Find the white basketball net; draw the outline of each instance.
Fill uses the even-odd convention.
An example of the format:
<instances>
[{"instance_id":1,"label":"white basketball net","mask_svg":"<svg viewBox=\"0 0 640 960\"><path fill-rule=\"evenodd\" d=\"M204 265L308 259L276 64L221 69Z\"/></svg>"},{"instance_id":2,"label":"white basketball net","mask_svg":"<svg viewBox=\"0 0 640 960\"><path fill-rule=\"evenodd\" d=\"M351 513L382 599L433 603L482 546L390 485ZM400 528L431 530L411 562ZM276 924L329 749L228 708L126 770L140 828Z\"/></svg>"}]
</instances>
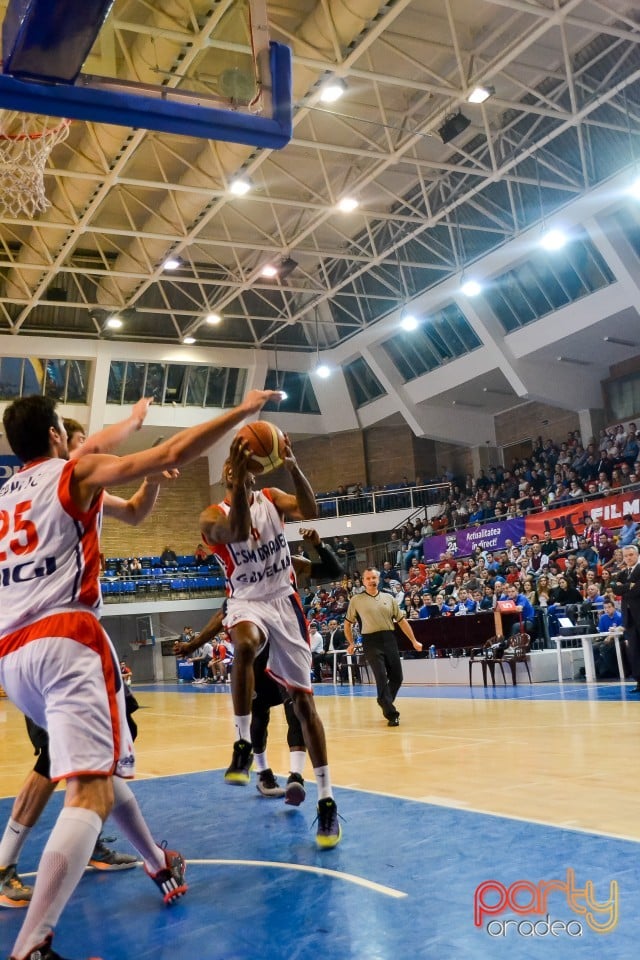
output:
<instances>
[{"instance_id":1,"label":"white basketball net","mask_svg":"<svg viewBox=\"0 0 640 960\"><path fill-rule=\"evenodd\" d=\"M44 172L47 161L53 147L68 138L70 121L27 114L5 113L0 122L0 216L16 217L23 215L33 218L36 214L44 211L51 205L45 194Z\"/></svg>"}]
</instances>

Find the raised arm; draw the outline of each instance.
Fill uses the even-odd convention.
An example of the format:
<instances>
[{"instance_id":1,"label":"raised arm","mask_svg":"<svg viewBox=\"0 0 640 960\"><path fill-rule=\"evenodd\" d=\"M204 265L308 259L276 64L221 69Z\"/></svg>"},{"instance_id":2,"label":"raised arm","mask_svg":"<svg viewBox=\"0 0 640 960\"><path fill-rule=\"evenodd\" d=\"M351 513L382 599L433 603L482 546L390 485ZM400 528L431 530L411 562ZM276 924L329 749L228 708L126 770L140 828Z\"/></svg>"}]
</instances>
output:
<instances>
[{"instance_id":1,"label":"raised arm","mask_svg":"<svg viewBox=\"0 0 640 960\"><path fill-rule=\"evenodd\" d=\"M141 398L133 407L130 416L91 435L78 447L70 453L70 460L89 454L110 453L122 442L142 427L153 398Z\"/></svg>"},{"instance_id":2,"label":"raised arm","mask_svg":"<svg viewBox=\"0 0 640 960\"><path fill-rule=\"evenodd\" d=\"M274 503L279 512L291 520L310 520L318 518L318 510L314 492L309 482L301 470L293 454L290 439L286 436L286 444L284 462L285 467L291 475L295 491L294 496L276 488L269 488Z\"/></svg>"},{"instance_id":3,"label":"raised arm","mask_svg":"<svg viewBox=\"0 0 640 960\"><path fill-rule=\"evenodd\" d=\"M156 503L161 483L165 479L176 479L178 475L178 470L167 471L165 475L153 475L146 477L136 492L127 500L105 491L103 502L104 514L132 526L137 526L143 522L152 511Z\"/></svg>"},{"instance_id":4,"label":"raised arm","mask_svg":"<svg viewBox=\"0 0 640 960\"><path fill-rule=\"evenodd\" d=\"M181 431L155 447L123 457L96 455L83 456L78 460L73 474L72 493L75 503L82 509L88 509L98 489L122 485L143 478L147 475L177 468L195 460L247 416L257 413L269 399L278 400L281 394L277 391L254 391L249 392L240 405L205 423Z\"/></svg>"},{"instance_id":5,"label":"raised arm","mask_svg":"<svg viewBox=\"0 0 640 960\"><path fill-rule=\"evenodd\" d=\"M209 545L217 543L233 543L247 540L251 529L250 506L250 493L247 483L247 465L251 451L245 442L236 437L231 445L229 459L226 466L226 475L227 487L230 491L230 507L228 515L216 505L205 508L200 517L200 527L202 536Z\"/></svg>"}]
</instances>

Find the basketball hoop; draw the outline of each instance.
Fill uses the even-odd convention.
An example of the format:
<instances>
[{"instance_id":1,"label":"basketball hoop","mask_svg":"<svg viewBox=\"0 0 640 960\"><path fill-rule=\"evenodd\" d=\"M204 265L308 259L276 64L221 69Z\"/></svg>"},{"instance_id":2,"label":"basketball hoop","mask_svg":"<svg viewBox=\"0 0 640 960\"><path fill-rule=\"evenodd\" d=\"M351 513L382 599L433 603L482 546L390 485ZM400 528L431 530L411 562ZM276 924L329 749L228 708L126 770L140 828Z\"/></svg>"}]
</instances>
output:
<instances>
[{"instance_id":1,"label":"basketball hoop","mask_svg":"<svg viewBox=\"0 0 640 960\"><path fill-rule=\"evenodd\" d=\"M48 208L50 204L45 194L44 172L47 161L54 146L65 140L69 133L70 120L14 112L0 113L0 215L16 217L22 214L32 217Z\"/></svg>"}]
</instances>

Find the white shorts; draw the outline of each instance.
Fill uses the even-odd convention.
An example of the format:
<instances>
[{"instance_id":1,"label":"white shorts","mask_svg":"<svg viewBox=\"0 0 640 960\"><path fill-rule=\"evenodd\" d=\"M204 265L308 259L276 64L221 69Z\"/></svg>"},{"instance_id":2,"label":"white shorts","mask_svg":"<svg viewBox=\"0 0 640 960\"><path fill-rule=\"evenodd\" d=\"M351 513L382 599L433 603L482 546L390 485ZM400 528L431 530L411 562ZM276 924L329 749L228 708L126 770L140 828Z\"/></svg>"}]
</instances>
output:
<instances>
[{"instance_id":1,"label":"white shorts","mask_svg":"<svg viewBox=\"0 0 640 960\"><path fill-rule=\"evenodd\" d=\"M124 692L117 656L108 637L94 616L87 612L70 612L51 615L0 639L0 682L10 698L23 713L48 731L50 740L51 779L55 781L79 775L117 775L128 778L135 775L133 744L126 720Z\"/></svg>"},{"instance_id":2,"label":"white shorts","mask_svg":"<svg viewBox=\"0 0 640 960\"><path fill-rule=\"evenodd\" d=\"M269 655L266 669L278 682L290 688L312 692L311 681L311 657L307 623L299 597L295 594L267 601L228 598L224 626L229 630L241 622L249 622L256 625L263 634L264 642L269 642Z\"/></svg>"}]
</instances>

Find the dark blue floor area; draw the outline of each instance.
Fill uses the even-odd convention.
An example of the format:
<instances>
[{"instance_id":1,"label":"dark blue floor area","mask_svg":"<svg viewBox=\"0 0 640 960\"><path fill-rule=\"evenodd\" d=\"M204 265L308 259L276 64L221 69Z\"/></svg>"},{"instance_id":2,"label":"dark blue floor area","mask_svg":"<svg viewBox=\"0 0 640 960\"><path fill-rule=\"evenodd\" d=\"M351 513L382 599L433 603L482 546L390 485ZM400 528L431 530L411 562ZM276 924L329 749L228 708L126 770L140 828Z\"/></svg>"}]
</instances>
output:
<instances>
[{"instance_id":1,"label":"dark blue floor area","mask_svg":"<svg viewBox=\"0 0 640 960\"><path fill-rule=\"evenodd\" d=\"M315 960L322 957L338 960L459 960L500 957L516 960L543 957L629 960L637 955L637 896L640 885L639 844L352 790L338 790L337 797L344 820L344 841L333 851L317 851L314 842L315 789L311 783L306 803L298 809L259 796L254 787L230 787L223 782L221 770L136 783L133 787L154 830L188 858L189 894L172 908L164 908L154 886L140 869L114 874L87 872L57 930L56 949L75 960L94 955L110 960ZM31 872L61 800L58 794L28 841L20 870ZM506 909L474 926L474 903L478 886L491 879L498 885L483 896L487 909L503 898ZM565 885L572 870L579 893L555 889L537 912L527 909L541 882L555 880ZM22 911L0 911L0 938L6 954L21 921ZM612 908L584 910L585 894L602 903L610 897L612 880L618 885ZM609 918L611 929L607 934L591 929ZM0 801L0 817L7 817L11 801ZM555 925L547 932L546 914ZM518 894L512 884L523 883Z\"/></svg>"}]
</instances>

